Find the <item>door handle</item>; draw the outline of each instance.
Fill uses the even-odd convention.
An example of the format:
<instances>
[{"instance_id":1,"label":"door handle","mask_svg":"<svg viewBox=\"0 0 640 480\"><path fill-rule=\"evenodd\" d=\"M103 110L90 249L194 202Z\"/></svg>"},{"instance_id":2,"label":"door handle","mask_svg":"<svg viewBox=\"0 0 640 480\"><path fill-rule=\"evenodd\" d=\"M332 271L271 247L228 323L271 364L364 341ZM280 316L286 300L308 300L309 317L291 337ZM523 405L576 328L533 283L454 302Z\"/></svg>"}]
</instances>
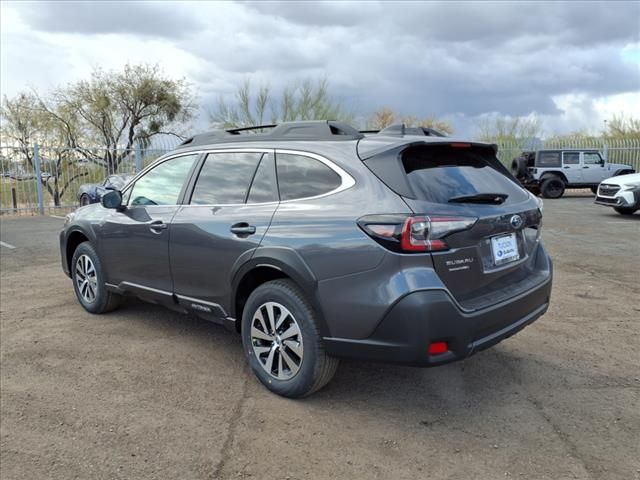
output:
<instances>
[{"instance_id":1,"label":"door handle","mask_svg":"<svg viewBox=\"0 0 640 480\"><path fill-rule=\"evenodd\" d=\"M587 169L591 167L585 166L583 166L583 169Z\"/></svg>"},{"instance_id":2,"label":"door handle","mask_svg":"<svg viewBox=\"0 0 640 480\"><path fill-rule=\"evenodd\" d=\"M169 225L165 223L161 220L156 220L149 223L149 228L153 233L160 234L162 230L167 229Z\"/></svg>"},{"instance_id":3,"label":"door handle","mask_svg":"<svg viewBox=\"0 0 640 480\"><path fill-rule=\"evenodd\" d=\"M569 166L565 166L562 168L567 169L572 168Z\"/></svg>"},{"instance_id":4,"label":"door handle","mask_svg":"<svg viewBox=\"0 0 640 480\"><path fill-rule=\"evenodd\" d=\"M235 224L231 226L230 231L235 234L240 236L244 235L246 236L251 235L256 233L256 227L245 222L241 222Z\"/></svg>"}]
</instances>

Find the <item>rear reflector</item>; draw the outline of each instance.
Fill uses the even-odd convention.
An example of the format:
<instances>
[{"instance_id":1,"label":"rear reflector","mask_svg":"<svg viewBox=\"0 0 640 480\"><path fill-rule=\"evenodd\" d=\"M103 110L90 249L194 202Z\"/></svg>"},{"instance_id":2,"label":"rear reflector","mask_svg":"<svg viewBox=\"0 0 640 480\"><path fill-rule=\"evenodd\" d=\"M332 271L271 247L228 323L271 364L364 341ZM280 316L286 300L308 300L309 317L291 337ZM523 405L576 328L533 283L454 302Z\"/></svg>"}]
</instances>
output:
<instances>
[{"instance_id":1,"label":"rear reflector","mask_svg":"<svg viewBox=\"0 0 640 480\"><path fill-rule=\"evenodd\" d=\"M429 345L428 351L429 355L438 355L443 354L448 352L448 344L445 342L434 342Z\"/></svg>"},{"instance_id":2,"label":"rear reflector","mask_svg":"<svg viewBox=\"0 0 640 480\"><path fill-rule=\"evenodd\" d=\"M467 143L452 143L449 145L453 148L470 148L471 146L471 144Z\"/></svg>"}]
</instances>

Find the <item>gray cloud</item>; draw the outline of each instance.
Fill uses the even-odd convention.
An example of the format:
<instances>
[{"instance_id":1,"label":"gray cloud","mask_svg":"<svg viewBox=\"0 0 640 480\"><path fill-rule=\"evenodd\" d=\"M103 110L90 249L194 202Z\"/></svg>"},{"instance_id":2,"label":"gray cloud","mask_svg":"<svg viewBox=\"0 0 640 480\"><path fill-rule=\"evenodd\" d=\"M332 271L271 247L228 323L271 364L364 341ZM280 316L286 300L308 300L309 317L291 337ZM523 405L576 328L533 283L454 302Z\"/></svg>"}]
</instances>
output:
<instances>
[{"instance_id":1,"label":"gray cloud","mask_svg":"<svg viewBox=\"0 0 640 480\"><path fill-rule=\"evenodd\" d=\"M175 9L170 2L158 3L139 1L132 2L100 1L87 2L77 1L52 1L54 2L19 3L19 10L24 21L36 30L55 33L94 34L114 34L123 33L171 38L182 37L200 29L203 25L200 18Z\"/></svg>"},{"instance_id":2,"label":"gray cloud","mask_svg":"<svg viewBox=\"0 0 640 480\"><path fill-rule=\"evenodd\" d=\"M533 112L553 118L565 118L554 97L570 95L581 96L571 107L593 116L593 99L640 90L640 69L638 62L623 58L622 49L627 45L640 42L640 2L449 2L327 2L323 3L293 2L209 3L160 2L98 3L62 3L11 4L32 31L27 35L3 36L3 48L8 44L15 53L9 56L10 65L19 65L19 56L31 51L31 61L46 63L36 52L46 50L48 36L60 33L75 33L79 40L100 41L100 34L125 34L137 58L145 58L150 38L159 38L173 49L173 56L164 58L162 50L149 52L149 58L162 61L167 71L175 71L176 54L194 60L176 74L190 78L206 107L213 106L221 94L231 99L236 86L247 77L270 83L275 91L298 79L328 77L333 93L357 114L366 115L386 105L405 114L421 116L432 115L451 118L466 126L470 118L495 112L510 115L526 115ZM77 61L73 45L58 48L63 66ZM113 52L125 61L129 51ZM62 83L53 72L51 82ZM34 38L32 45L24 38ZM16 67L11 74L20 75Z\"/></svg>"}]
</instances>

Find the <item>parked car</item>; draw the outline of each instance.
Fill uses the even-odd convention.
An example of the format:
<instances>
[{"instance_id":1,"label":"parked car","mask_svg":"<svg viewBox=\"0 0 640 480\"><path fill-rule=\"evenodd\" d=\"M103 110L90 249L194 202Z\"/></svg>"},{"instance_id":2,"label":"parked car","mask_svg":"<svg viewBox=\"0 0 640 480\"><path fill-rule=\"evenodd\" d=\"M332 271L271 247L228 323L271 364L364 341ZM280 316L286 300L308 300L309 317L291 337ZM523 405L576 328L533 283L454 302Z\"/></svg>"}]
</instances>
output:
<instances>
[{"instance_id":1,"label":"parked car","mask_svg":"<svg viewBox=\"0 0 640 480\"><path fill-rule=\"evenodd\" d=\"M520 181L523 186L536 195L541 194L545 198L561 198L567 188L590 188L595 195L598 184L606 178L613 176L632 173L636 172L630 165L610 163L596 150L578 149L562 149L552 150L547 149L535 151L523 152L520 157L513 159L511 169L513 175Z\"/></svg>"},{"instance_id":2,"label":"parked car","mask_svg":"<svg viewBox=\"0 0 640 480\"><path fill-rule=\"evenodd\" d=\"M102 183L96 184L82 184L79 188L77 196L80 206L83 206L99 202L101 197L107 192L111 190L117 190L122 189L133 176L129 174L114 174L106 177Z\"/></svg>"},{"instance_id":3,"label":"parked car","mask_svg":"<svg viewBox=\"0 0 640 480\"><path fill-rule=\"evenodd\" d=\"M631 215L640 209L640 173L617 176L607 179L599 185L595 201L596 205L597 204L613 207L616 212L625 215Z\"/></svg>"},{"instance_id":4,"label":"parked car","mask_svg":"<svg viewBox=\"0 0 640 480\"><path fill-rule=\"evenodd\" d=\"M549 306L553 263L541 242L541 201L522 188L496 157L495 145L434 136L421 128L421 136L406 134L405 128L392 128L368 137L342 122L285 122L266 134L240 135L238 130L196 135L137 175L122 189L106 193L100 202L70 214L60 235L62 267L71 280L79 303L90 313L105 313L115 308L125 293L224 324L241 335L245 355L255 375L270 390L286 397L300 397L318 390L332 378L341 356L429 367L463 359L509 337L542 316Z\"/></svg>"}]
</instances>

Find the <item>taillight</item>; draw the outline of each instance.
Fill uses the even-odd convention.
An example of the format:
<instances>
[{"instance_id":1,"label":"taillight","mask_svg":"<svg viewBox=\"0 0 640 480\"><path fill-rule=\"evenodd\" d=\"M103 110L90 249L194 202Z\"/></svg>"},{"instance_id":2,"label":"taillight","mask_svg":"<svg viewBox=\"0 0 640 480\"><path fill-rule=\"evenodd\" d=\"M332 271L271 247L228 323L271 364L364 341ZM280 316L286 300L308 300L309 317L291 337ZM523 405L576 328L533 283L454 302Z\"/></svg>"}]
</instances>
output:
<instances>
[{"instance_id":1,"label":"taillight","mask_svg":"<svg viewBox=\"0 0 640 480\"><path fill-rule=\"evenodd\" d=\"M373 215L360 218L357 222L365 232L380 244L394 251L406 253L419 252L429 252L440 251L449 249L449 245L445 242L445 237L453 233L469 229L474 225L477 219L470 217L448 216L413 216L391 215Z\"/></svg>"}]
</instances>

